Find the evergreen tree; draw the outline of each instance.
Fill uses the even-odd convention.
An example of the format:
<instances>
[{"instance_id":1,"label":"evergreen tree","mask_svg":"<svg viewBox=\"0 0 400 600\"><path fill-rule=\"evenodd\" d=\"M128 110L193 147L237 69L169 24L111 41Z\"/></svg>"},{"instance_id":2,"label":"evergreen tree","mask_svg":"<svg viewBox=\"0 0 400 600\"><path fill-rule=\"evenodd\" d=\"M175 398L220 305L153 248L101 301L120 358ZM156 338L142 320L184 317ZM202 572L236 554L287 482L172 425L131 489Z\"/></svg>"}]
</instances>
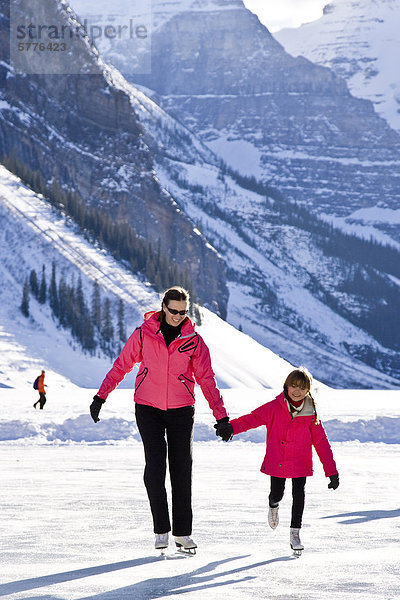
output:
<instances>
[{"instance_id":1,"label":"evergreen tree","mask_svg":"<svg viewBox=\"0 0 400 600\"><path fill-rule=\"evenodd\" d=\"M196 304L194 306L194 317L196 324L200 326L202 324L202 320L200 311L199 306L200 305Z\"/></svg>"},{"instance_id":2,"label":"evergreen tree","mask_svg":"<svg viewBox=\"0 0 400 600\"><path fill-rule=\"evenodd\" d=\"M143 274L151 283L155 289L161 290L178 281L183 281L184 275L176 264L171 266L169 259L161 250L161 243L158 239L157 248L153 246L152 242L138 237L130 224L126 222L114 221L113 217L104 210L87 206L85 202L76 191L63 189L59 182L59 176L55 168L50 184L47 183L39 171L34 171L17 157L15 148L11 156L4 156L2 160L6 166L35 191L42 194L51 204L71 217L83 231L86 238L92 237L103 243L118 260L125 260L130 266L133 272ZM47 291L46 282L43 274L38 300L43 304L47 301ZM186 181L186 186L194 193L202 193L202 187L190 185ZM57 288L53 287L52 294L52 304L54 301ZM190 283L188 279L183 286L190 288Z\"/></svg>"},{"instance_id":3,"label":"evergreen tree","mask_svg":"<svg viewBox=\"0 0 400 600\"><path fill-rule=\"evenodd\" d=\"M66 321L66 326L72 331L74 331L75 325L75 317L76 319L75 310L75 287L73 281L70 285L66 284L66 291L65 289L66 297L66 313L65 317Z\"/></svg>"},{"instance_id":4,"label":"evergreen tree","mask_svg":"<svg viewBox=\"0 0 400 600\"><path fill-rule=\"evenodd\" d=\"M39 285L37 276L36 272L33 268L30 273L29 281L30 287L30 291L37 300L39 296Z\"/></svg>"},{"instance_id":5,"label":"evergreen tree","mask_svg":"<svg viewBox=\"0 0 400 600\"><path fill-rule=\"evenodd\" d=\"M59 303L57 286L56 279L56 268L54 260L52 266L52 272L50 285L49 290L49 300L50 306L55 316L58 317L59 315Z\"/></svg>"},{"instance_id":6,"label":"evergreen tree","mask_svg":"<svg viewBox=\"0 0 400 600\"><path fill-rule=\"evenodd\" d=\"M65 276L61 276L58 287L59 316L58 314L60 324L64 327L68 327L66 326L69 325L69 289L64 277Z\"/></svg>"},{"instance_id":7,"label":"evergreen tree","mask_svg":"<svg viewBox=\"0 0 400 600\"><path fill-rule=\"evenodd\" d=\"M100 331L102 322L101 319L102 315L101 314L101 303L100 288L97 279L93 284L92 300L91 309L91 316L93 324L96 329Z\"/></svg>"},{"instance_id":8,"label":"evergreen tree","mask_svg":"<svg viewBox=\"0 0 400 600\"><path fill-rule=\"evenodd\" d=\"M122 299L119 300L118 311L118 336L119 342L125 342L126 340L126 334L124 320L125 322L125 317L124 304L122 300Z\"/></svg>"},{"instance_id":9,"label":"evergreen tree","mask_svg":"<svg viewBox=\"0 0 400 600\"><path fill-rule=\"evenodd\" d=\"M47 299L47 287L45 273L45 265L43 265L42 268L42 274L38 300L40 304L45 304Z\"/></svg>"},{"instance_id":10,"label":"evergreen tree","mask_svg":"<svg viewBox=\"0 0 400 600\"><path fill-rule=\"evenodd\" d=\"M29 283L28 278L26 278L23 287L22 301L20 307L20 309L22 313L25 317L29 317L30 314L29 309Z\"/></svg>"},{"instance_id":11,"label":"evergreen tree","mask_svg":"<svg viewBox=\"0 0 400 600\"><path fill-rule=\"evenodd\" d=\"M114 336L114 330L111 317L111 304L109 298L106 298L103 305L102 329L101 330L102 340L102 344L103 348L108 354L112 355L112 344Z\"/></svg>"},{"instance_id":12,"label":"evergreen tree","mask_svg":"<svg viewBox=\"0 0 400 600\"><path fill-rule=\"evenodd\" d=\"M80 335L80 341L82 346L84 350L87 350L92 353L95 351L96 347L93 324L88 310L86 309L85 318L81 320Z\"/></svg>"},{"instance_id":13,"label":"evergreen tree","mask_svg":"<svg viewBox=\"0 0 400 600\"><path fill-rule=\"evenodd\" d=\"M52 180L51 185L48 192L49 198L53 205L59 207L64 206L65 202L64 195L63 191L58 182L57 169L54 169L53 179Z\"/></svg>"},{"instance_id":14,"label":"evergreen tree","mask_svg":"<svg viewBox=\"0 0 400 600\"><path fill-rule=\"evenodd\" d=\"M81 318L85 313L87 309L86 306L83 289L81 275L79 275L79 277L75 293L75 306L78 317Z\"/></svg>"}]
</instances>

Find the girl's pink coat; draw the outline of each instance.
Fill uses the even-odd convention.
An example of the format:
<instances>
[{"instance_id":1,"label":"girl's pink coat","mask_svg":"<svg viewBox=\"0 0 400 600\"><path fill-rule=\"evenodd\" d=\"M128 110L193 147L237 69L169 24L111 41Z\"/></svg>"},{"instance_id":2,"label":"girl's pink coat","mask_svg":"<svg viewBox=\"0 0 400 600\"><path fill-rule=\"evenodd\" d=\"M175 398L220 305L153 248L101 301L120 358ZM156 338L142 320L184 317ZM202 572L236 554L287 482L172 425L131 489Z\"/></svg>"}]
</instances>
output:
<instances>
[{"instance_id":1,"label":"girl's pink coat","mask_svg":"<svg viewBox=\"0 0 400 600\"><path fill-rule=\"evenodd\" d=\"M141 363L136 377L134 401L140 404L150 405L163 410L191 405L195 403L194 388L197 381L217 420L227 416L221 395L216 385L214 373L212 369L209 350L202 338L195 331L193 323L187 318L181 328L181 336L176 339L167 347L163 336L159 329L158 312L150 312L145 315L145 322L133 332L105 378L97 394L104 401L123 379L127 373L131 371L136 363Z\"/></svg>"},{"instance_id":2,"label":"girl's pink coat","mask_svg":"<svg viewBox=\"0 0 400 600\"><path fill-rule=\"evenodd\" d=\"M325 476L335 475L337 471L331 448L324 429L321 423L315 424L315 416L300 416L293 418L290 413L283 392L274 400L259 407L247 415L231 420L234 435L262 425L267 426L267 447L265 457L261 467L263 473L277 477L286 478L292 478L309 476L313 475L312 456L313 445L323 465Z\"/></svg>"}]
</instances>

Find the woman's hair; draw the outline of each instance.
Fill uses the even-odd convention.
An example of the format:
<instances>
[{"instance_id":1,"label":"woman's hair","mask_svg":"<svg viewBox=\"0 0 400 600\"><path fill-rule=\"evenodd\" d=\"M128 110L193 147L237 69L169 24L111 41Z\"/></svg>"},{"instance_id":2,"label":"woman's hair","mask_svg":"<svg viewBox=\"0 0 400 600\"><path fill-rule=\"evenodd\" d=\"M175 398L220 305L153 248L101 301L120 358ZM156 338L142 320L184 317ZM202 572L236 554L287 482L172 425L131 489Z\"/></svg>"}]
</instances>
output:
<instances>
[{"instance_id":1,"label":"woman's hair","mask_svg":"<svg viewBox=\"0 0 400 600\"><path fill-rule=\"evenodd\" d=\"M289 400L288 391L288 387L294 385L298 385L299 387L307 389L308 395L311 399L314 407L315 415L315 424L319 424L320 421L318 415L314 398L311 394L311 390L313 379L311 374L305 367L301 366L289 373L284 383L284 395L287 400Z\"/></svg>"},{"instance_id":2,"label":"woman's hair","mask_svg":"<svg viewBox=\"0 0 400 600\"><path fill-rule=\"evenodd\" d=\"M168 306L170 300L185 301L190 302L190 295L187 290L180 286L173 286L165 291L163 296L160 314L159 317L159 321L162 321L165 317L164 311L162 305L164 304Z\"/></svg>"}]
</instances>

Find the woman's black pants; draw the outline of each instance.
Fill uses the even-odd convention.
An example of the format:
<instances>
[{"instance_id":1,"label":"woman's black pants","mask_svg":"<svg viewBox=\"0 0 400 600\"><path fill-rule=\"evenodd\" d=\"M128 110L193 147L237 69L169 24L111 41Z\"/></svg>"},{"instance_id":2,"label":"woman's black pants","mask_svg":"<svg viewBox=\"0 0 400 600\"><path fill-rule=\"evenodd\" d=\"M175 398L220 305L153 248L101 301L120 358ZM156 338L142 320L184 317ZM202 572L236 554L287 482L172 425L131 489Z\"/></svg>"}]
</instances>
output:
<instances>
[{"instance_id":1,"label":"woman's black pants","mask_svg":"<svg viewBox=\"0 0 400 600\"><path fill-rule=\"evenodd\" d=\"M301 528L305 501L305 489L306 477L292 478L292 504L291 527L296 528ZM284 494L286 479L277 477L271 476L271 490L269 496L269 505L273 507L277 505L282 499Z\"/></svg>"},{"instance_id":2,"label":"woman's black pants","mask_svg":"<svg viewBox=\"0 0 400 600\"><path fill-rule=\"evenodd\" d=\"M166 489L165 485L167 456L170 476L172 496L172 532L174 536L190 535L192 531L191 487L192 481L192 451L194 412L194 406L186 406L181 408L162 410L146 405L135 403L136 422L144 445L145 460L144 481L150 503L154 527L154 533L165 533L171 530Z\"/></svg>"}]
</instances>

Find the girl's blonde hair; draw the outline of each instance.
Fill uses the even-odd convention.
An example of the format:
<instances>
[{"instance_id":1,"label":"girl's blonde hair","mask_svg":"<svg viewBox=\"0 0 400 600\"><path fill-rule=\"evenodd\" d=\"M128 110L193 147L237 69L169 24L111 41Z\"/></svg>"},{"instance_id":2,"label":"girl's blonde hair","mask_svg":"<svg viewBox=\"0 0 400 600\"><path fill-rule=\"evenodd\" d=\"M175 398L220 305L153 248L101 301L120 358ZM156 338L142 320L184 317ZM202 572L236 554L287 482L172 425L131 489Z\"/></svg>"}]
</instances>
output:
<instances>
[{"instance_id":1,"label":"girl's blonde hair","mask_svg":"<svg viewBox=\"0 0 400 600\"><path fill-rule=\"evenodd\" d=\"M285 398L289 401L288 391L288 387L293 385L297 385L302 388L306 389L311 400L313 404L315 413L315 424L319 424L320 421L317 412L315 400L311 394L311 391L313 380L311 373L305 367L301 366L289 373L285 381L283 386Z\"/></svg>"}]
</instances>

